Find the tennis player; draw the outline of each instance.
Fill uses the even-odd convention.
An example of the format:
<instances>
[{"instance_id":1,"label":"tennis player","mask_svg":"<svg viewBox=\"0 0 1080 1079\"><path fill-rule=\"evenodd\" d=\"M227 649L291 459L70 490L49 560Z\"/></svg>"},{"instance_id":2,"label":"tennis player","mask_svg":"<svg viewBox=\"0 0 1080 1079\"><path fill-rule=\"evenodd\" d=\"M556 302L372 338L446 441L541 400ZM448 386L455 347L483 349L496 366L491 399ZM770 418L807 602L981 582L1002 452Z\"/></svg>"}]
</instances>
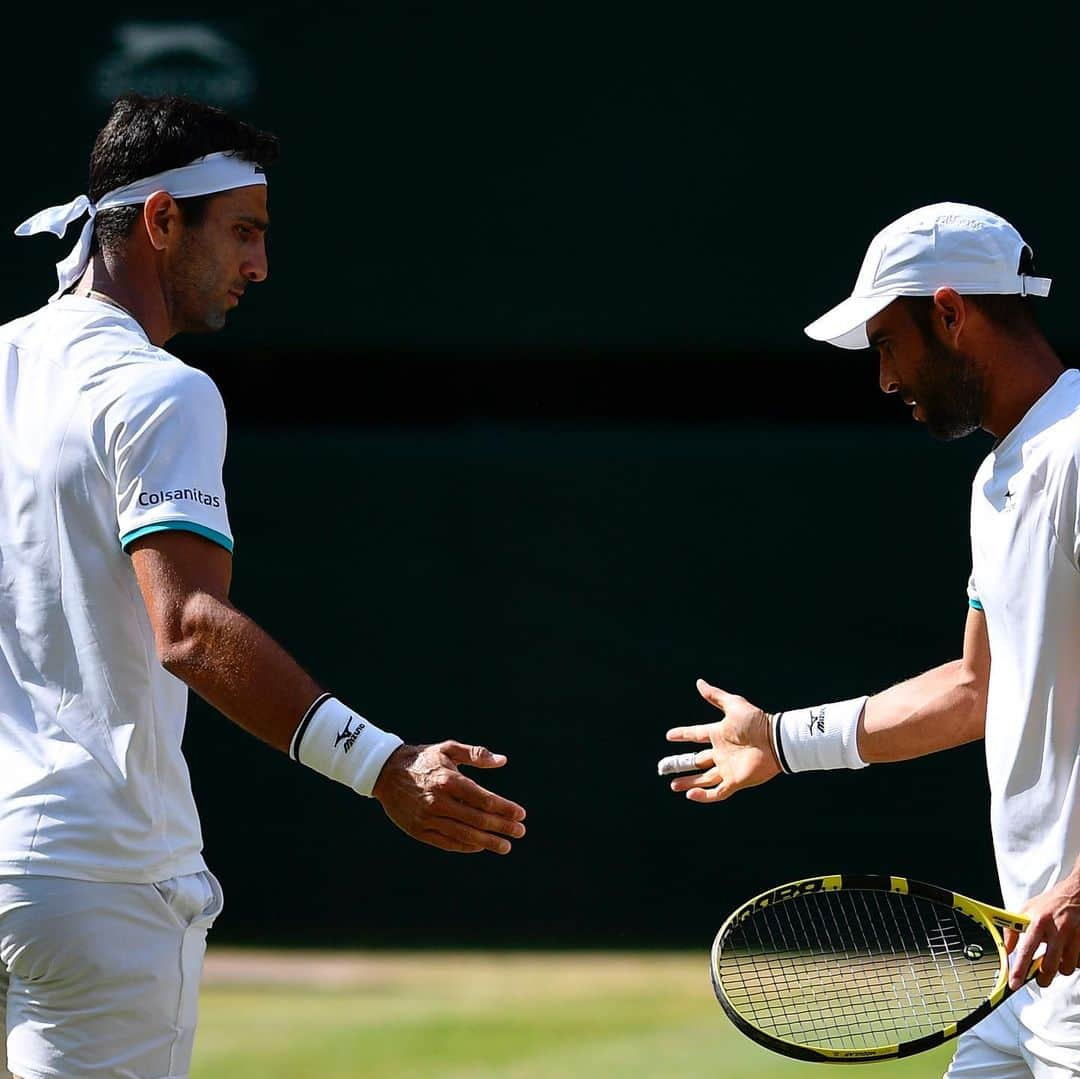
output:
<instances>
[{"instance_id":1,"label":"tennis player","mask_svg":"<svg viewBox=\"0 0 1080 1079\"><path fill-rule=\"evenodd\" d=\"M326 691L229 599L233 541L221 478L227 431L221 398L210 379L164 350L174 334L220 330L248 288L266 279L267 169L277 156L278 139L208 107L184 99L130 96L117 101L90 155L90 195L38 213L17 230L20 235L64 229L85 217L75 249L58 264L58 285L47 306L0 328L0 1013L6 1020L6 1058L0 1041L0 1073L27 1079L158 1079L188 1075L206 931L222 907L221 887L207 869L181 741L189 686L247 730L302 764L379 801L392 821L414 838L449 851L506 853L523 831L524 810L461 775L458 766L500 767L506 758L473 744L405 745Z\"/></svg>"},{"instance_id":2,"label":"tennis player","mask_svg":"<svg viewBox=\"0 0 1080 1079\"><path fill-rule=\"evenodd\" d=\"M712 804L779 774L912 758L984 738L990 784L993 843L1005 905L1032 918L1019 942L1012 933L1014 987L1039 948L1046 948L1040 975L960 1039L948 1076L1010 1079L1080 1076L1080 754L1080 371L1066 370L1035 322L1035 297L1046 297L1051 281L1033 275L1031 250L1008 221L978 207L945 203L914 210L879 232L869 247L852 295L805 329L809 336L847 349L877 348L882 391L899 395L934 436L954 440L982 427L997 439L974 479L971 506L972 571L961 657L875 695L769 715L740 697L699 680L698 691L725 716L712 724L671 729L670 741L710 744L684 764L705 770L675 778L670 785L693 801Z\"/></svg>"}]
</instances>

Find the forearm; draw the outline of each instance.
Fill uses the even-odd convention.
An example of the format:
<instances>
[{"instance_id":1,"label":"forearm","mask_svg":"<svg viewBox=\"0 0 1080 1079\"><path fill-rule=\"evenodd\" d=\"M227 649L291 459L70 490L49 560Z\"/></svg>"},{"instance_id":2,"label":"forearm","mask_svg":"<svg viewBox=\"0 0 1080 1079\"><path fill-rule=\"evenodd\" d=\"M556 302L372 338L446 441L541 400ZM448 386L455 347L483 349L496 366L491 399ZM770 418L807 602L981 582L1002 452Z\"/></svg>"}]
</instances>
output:
<instances>
[{"instance_id":1,"label":"forearm","mask_svg":"<svg viewBox=\"0 0 1080 1079\"><path fill-rule=\"evenodd\" d=\"M685 792L689 800L704 802L721 801L739 789L767 781L780 772L798 772L838 768L858 769L870 763L905 760L956 746L983 737L991 661L985 614L981 609L970 608L965 624L963 658L943 665L875 695L769 715L741 697L698 680L698 691L723 714L722 720L711 724L674 728L668 732L669 741L711 742L711 748L692 754L693 775L677 775L671 782L672 790ZM687 770L682 755L661 761L660 774Z\"/></svg>"},{"instance_id":2,"label":"forearm","mask_svg":"<svg viewBox=\"0 0 1080 1079\"><path fill-rule=\"evenodd\" d=\"M166 643L158 642L162 665L231 720L275 748L286 752L300 719L323 690L279 644L246 615L224 601L204 593L190 598L179 615L175 635Z\"/></svg>"},{"instance_id":3,"label":"forearm","mask_svg":"<svg viewBox=\"0 0 1080 1079\"><path fill-rule=\"evenodd\" d=\"M523 808L486 790L458 771L459 765L500 768L507 759L482 747L447 741L431 745L407 745L328 694L268 634L227 600L232 558L221 546L181 529L148 534L131 544L132 562L153 631L159 660L164 666L234 722L308 768L365 796L375 796L393 822L414 838L449 851L472 852L484 850L507 853L512 838L524 836Z\"/></svg>"},{"instance_id":4,"label":"forearm","mask_svg":"<svg viewBox=\"0 0 1080 1079\"><path fill-rule=\"evenodd\" d=\"M858 751L863 760L869 763L905 760L951 748L983 737L986 700L982 680L966 667L962 660L955 660L910 679L873 696L867 701L858 731Z\"/></svg>"}]
</instances>

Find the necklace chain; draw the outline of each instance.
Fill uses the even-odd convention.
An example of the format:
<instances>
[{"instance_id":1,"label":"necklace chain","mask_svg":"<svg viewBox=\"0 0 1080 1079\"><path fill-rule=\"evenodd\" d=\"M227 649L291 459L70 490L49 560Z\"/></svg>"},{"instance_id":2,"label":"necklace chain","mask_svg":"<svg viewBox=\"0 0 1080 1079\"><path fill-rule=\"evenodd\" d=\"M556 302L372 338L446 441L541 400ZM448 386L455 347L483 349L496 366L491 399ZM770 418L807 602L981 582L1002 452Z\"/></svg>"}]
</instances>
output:
<instances>
[{"instance_id":1,"label":"necklace chain","mask_svg":"<svg viewBox=\"0 0 1080 1079\"><path fill-rule=\"evenodd\" d=\"M84 294L88 297L93 298L117 308L135 320L135 317L130 310L113 298L104 293L89 287Z\"/></svg>"}]
</instances>

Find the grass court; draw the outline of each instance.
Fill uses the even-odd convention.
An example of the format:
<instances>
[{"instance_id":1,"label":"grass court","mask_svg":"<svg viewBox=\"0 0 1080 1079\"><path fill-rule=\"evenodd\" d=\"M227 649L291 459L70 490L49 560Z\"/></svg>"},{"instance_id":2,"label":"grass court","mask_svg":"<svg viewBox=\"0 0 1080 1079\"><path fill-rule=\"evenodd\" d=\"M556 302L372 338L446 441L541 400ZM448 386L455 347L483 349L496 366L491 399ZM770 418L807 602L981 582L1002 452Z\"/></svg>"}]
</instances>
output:
<instances>
[{"instance_id":1,"label":"grass court","mask_svg":"<svg viewBox=\"0 0 1080 1079\"><path fill-rule=\"evenodd\" d=\"M846 1074L871 1079L941 1076L952 1052L951 1045L908 1060L864 1066L808 1064L784 1059L756 1046L732 1027L714 999L709 982L707 953L357 953L269 952L211 949L207 959L192 1079L342 1079L355 1076L532 1079L551 1077L782 1079Z\"/></svg>"}]
</instances>

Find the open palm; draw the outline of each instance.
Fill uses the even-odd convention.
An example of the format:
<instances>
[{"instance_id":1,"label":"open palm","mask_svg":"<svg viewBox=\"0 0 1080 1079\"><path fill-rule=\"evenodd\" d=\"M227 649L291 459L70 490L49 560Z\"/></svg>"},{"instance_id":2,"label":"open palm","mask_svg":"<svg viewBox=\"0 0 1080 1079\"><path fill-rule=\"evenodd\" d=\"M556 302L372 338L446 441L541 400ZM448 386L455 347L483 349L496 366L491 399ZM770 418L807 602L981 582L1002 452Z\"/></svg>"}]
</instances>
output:
<instances>
[{"instance_id":1,"label":"open palm","mask_svg":"<svg viewBox=\"0 0 1080 1079\"><path fill-rule=\"evenodd\" d=\"M769 716L741 696L728 693L699 678L697 687L702 696L722 713L722 718L713 723L673 728L666 733L668 741L706 744L711 747L697 752L695 763L701 772L677 777L671 781L671 790L685 792L688 800L705 803L722 801L741 789L764 783L780 772L769 734Z\"/></svg>"}]
</instances>

